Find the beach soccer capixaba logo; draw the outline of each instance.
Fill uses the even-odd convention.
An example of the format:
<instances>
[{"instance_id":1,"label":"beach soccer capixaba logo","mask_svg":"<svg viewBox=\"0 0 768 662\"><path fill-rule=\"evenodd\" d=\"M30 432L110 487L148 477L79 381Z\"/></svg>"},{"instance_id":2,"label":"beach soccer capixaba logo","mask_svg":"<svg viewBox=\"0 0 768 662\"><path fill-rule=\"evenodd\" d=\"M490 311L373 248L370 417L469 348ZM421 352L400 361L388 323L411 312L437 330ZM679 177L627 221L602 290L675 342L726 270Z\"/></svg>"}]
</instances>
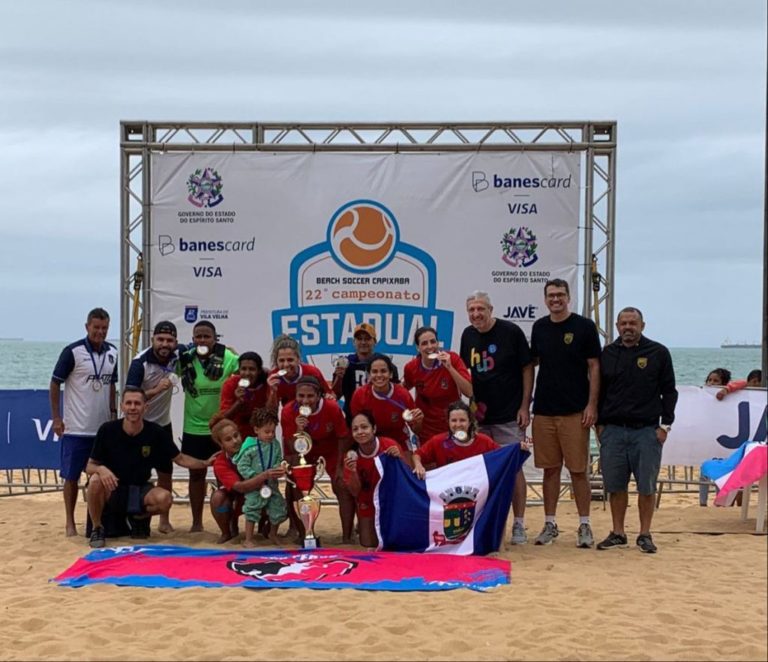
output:
<instances>
[{"instance_id":1,"label":"beach soccer capixaba logo","mask_svg":"<svg viewBox=\"0 0 768 662\"><path fill-rule=\"evenodd\" d=\"M188 201L195 206L201 208L211 208L220 204L223 200L223 196L221 193L223 186L222 178L216 170L209 167L202 169L198 169L190 175L187 181L187 187L189 194Z\"/></svg>"},{"instance_id":2,"label":"beach soccer capixaba logo","mask_svg":"<svg viewBox=\"0 0 768 662\"><path fill-rule=\"evenodd\" d=\"M399 239L399 230L393 216L384 206L371 203L356 202L341 207L332 217L328 229L327 238L334 258L338 264L344 268L357 273L366 273L384 268L392 258Z\"/></svg>"},{"instance_id":3,"label":"beach soccer capixaba logo","mask_svg":"<svg viewBox=\"0 0 768 662\"><path fill-rule=\"evenodd\" d=\"M451 337L453 329L453 311L437 310L437 272L435 260L425 250L401 240L401 231L395 214L380 201L368 199L354 199L339 206L327 222L324 240L299 251L291 261L289 278L290 302L288 308L272 311L273 335L288 334L299 340L306 356L332 355L352 351L354 328L361 323L371 324L377 331L377 350L392 355L413 355L412 334L421 326L435 326L443 337Z\"/></svg>"},{"instance_id":4,"label":"beach soccer capixaba logo","mask_svg":"<svg viewBox=\"0 0 768 662\"><path fill-rule=\"evenodd\" d=\"M443 533L433 531L433 541L436 546L442 546L450 544L458 544L464 540L471 531L475 516L477 496L479 492L477 488L469 486L458 486L447 489L439 495L443 503Z\"/></svg>"},{"instance_id":5,"label":"beach soccer capixaba logo","mask_svg":"<svg viewBox=\"0 0 768 662\"><path fill-rule=\"evenodd\" d=\"M523 226L519 228L512 227L509 231L504 234L500 243L502 247L502 258L505 263L516 268L525 267L529 267L535 263L538 259L537 251L538 247L536 235L527 227Z\"/></svg>"}]
</instances>

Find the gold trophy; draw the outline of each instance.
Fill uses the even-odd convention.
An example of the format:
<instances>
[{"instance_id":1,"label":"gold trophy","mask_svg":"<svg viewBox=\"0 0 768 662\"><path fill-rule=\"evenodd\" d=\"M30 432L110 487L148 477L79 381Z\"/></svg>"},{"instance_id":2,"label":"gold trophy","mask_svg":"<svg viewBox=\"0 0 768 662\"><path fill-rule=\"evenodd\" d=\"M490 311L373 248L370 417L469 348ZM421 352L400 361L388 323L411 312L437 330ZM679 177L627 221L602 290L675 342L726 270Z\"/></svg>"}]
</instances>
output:
<instances>
[{"instance_id":1,"label":"gold trophy","mask_svg":"<svg viewBox=\"0 0 768 662\"><path fill-rule=\"evenodd\" d=\"M315 480L321 477L325 470L325 461L323 457L318 458L316 464L309 464L304 457L312 450L312 438L305 432L299 432L294 435L293 448L300 456L298 465L291 466L287 470L293 480L291 481L302 494L301 498L293 504L297 514L305 529L305 535L303 545L303 549L316 549L319 545L319 540L314 534L314 526L320 511L321 504L319 499L310 495Z\"/></svg>"}]
</instances>

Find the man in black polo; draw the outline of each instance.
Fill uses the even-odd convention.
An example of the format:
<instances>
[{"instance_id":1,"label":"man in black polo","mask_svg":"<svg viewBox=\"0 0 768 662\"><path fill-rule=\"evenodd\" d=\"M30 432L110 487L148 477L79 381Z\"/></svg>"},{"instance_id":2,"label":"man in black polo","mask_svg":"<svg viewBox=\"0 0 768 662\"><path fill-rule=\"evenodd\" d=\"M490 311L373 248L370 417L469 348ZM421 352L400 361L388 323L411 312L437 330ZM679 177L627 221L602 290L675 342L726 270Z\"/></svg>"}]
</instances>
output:
<instances>
[{"instance_id":1,"label":"man in black polo","mask_svg":"<svg viewBox=\"0 0 768 662\"><path fill-rule=\"evenodd\" d=\"M157 424L168 430L172 438L171 407L172 394L178 391L179 379L176 374L176 368L179 358L176 326L171 321L160 321L154 327L151 346L142 351L130 362L125 385L142 389L147 397L147 406L144 419ZM170 461L167 466L158 469L158 485L172 491L172 466ZM168 533L174 530L166 513L160 516L158 531Z\"/></svg>"},{"instance_id":2,"label":"man in black polo","mask_svg":"<svg viewBox=\"0 0 768 662\"><path fill-rule=\"evenodd\" d=\"M650 533L657 480L661 462L662 449L674 419L674 411L678 396L671 356L666 347L641 335L645 325L641 311L631 306L620 310L616 323L619 339L604 348L600 362L601 379L597 429L600 445L602 471L605 488L609 492L613 527L608 537L596 546L600 550L628 546L624 523L628 500L628 483L632 473L637 486L640 529L636 544L644 552L654 554L657 550Z\"/></svg>"},{"instance_id":3,"label":"man in black polo","mask_svg":"<svg viewBox=\"0 0 768 662\"><path fill-rule=\"evenodd\" d=\"M106 533L102 518L107 505L114 520L129 518L131 537L144 538L149 537L149 521L152 514L167 514L172 504L171 492L159 486L155 487L149 481L152 468L156 470L173 462L192 470L204 470L213 463L218 452L206 460L199 460L179 452L168 431L154 423L143 420L146 409L146 397L143 391L134 387L126 387L122 395L121 404L123 418L105 423L99 429L86 468L89 479L87 490L87 503L93 526L90 538L90 547L97 548L105 546ZM121 530L112 535L121 535Z\"/></svg>"}]
</instances>

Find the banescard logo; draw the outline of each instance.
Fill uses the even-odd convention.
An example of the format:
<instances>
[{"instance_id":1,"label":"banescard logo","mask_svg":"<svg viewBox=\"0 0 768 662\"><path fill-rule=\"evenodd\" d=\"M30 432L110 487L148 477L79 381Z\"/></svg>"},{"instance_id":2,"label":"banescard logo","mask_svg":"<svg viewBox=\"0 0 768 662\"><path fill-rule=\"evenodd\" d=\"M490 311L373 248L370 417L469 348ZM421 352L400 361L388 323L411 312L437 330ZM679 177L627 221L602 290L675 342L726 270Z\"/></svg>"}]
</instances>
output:
<instances>
[{"instance_id":1,"label":"banescard logo","mask_svg":"<svg viewBox=\"0 0 768 662\"><path fill-rule=\"evenodd\" d=\"M500 243L502 247L502 260L507 264L515 268L525 267L529 267L535 263L538 259L537 251L538 247L536 236L528 227L523 226L519 228L512 227L509 231L504 234Z\"/></svg>"},{"instance_id":2,"label":"banescard logo","mask_svg":"<svg viewBox=\"0 0 768 662\"><path fill-rule=\"evenodd\" d=\"M372 202L366 203L350 203L340 208L333 216L329 224L327 236L333 257L341 267L357 273L366 273L384 268L392 259L399 237L398 228L390 211L382 205Z\"/></svg>"},{"instance_id":3,"label":"banescard logo","mask_svg":"<svg viewBox=\"0 0 768 662\"><path fill-rule=\"evenodd\" d=\"M566 177L541 177L537 176L527 177L521 177L517 176L509 177L494 173L489 176L483 171L476 170L471 173L471 181L472 187L475 192L479 192L484 191L491 187L495 189L566 189L571 188L572 182L572 177L570 174Z\"/></svg>"},{"instance_id":4,"label":"banescard logo","mask_svg":"<svg viewBox=\"0 0 768 662\"><path fill-rule=\"evenodd\" d=\"M179 237L177 242L169 235L158 235L158 250L162 256L167 256L177 251L181 252L198 253L235 252L251 252L255 251L255 236L248 238L232 240L190 240Z\"/></svg>"},{"instance_id":5,"label":"banescard logo","mask_svg":"<svg viewBox=\"0 0 768 662\"><path fill-rule=\"evenodd\" d=\"M215 169L208 167L204 169L198 169L187 179L187 188L189 193L188 200L190 203L199 208L211 208L220 204L224 199L221 193L223 186L222 178Z\"/></svg>"}]
</instances>

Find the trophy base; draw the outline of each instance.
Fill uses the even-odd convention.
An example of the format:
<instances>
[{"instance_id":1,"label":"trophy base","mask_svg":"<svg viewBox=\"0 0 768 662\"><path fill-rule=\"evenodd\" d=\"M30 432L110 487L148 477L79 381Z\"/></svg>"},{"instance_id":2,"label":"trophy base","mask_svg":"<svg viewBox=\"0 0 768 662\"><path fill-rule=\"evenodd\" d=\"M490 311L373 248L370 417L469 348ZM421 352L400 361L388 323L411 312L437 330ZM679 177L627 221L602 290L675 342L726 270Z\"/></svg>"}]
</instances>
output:
<instances>
[{"instance_id":1,"label":"trophy base","mask_svg":"<svg viewBox=\"0 0 768 662\"><path fill-rule=\"evenodd\" d=\"M303 542L302 549L311 550L317 549L320 545L319 539L315 537L311 538L305 538Z\"/></svg>"}]
</instances>

